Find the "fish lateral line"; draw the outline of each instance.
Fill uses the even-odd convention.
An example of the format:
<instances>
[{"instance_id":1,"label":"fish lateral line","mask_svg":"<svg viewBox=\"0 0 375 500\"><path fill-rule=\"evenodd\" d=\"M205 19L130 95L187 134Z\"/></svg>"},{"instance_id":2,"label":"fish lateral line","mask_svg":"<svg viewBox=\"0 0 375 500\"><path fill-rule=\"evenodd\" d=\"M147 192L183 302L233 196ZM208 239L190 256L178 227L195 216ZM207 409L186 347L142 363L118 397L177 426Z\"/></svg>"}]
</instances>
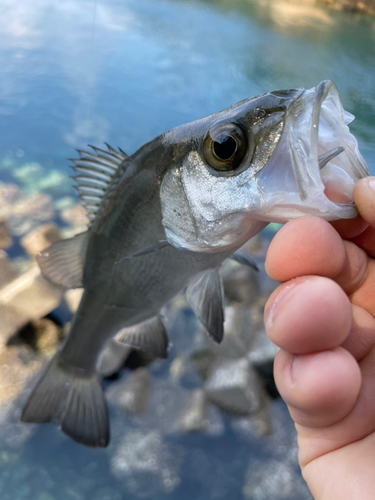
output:
<instances>
[{"instance_id":1,"label":"fish lateral line","mask_svg":"<svg viewBox=\"0 0 375 500\"><path fill-rule=\"evenodd\" d=\"M166 240L161 240L155 244L140 250L128 256L126 256L115 262L115 264L118 264L125 260L129 260L138 257L152 253L165 247L170 245L170 243Z\"/></svg>"}]
</instances>

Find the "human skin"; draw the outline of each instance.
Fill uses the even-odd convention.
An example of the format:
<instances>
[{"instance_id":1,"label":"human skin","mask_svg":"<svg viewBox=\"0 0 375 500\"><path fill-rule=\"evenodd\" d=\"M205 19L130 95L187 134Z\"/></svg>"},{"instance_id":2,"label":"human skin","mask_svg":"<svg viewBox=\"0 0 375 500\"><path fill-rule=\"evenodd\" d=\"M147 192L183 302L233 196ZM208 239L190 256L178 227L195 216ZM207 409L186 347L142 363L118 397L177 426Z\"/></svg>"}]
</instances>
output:
<instances>
[{"instance_id":1,"label":"human skin","mask_svg":"<svg viewBox=\"0 0 375 500\"><path fill-rule=\"evenodd\" d=\"M278 390L287 404L298 433L299 461L303 475L315 500L374 500L375 493L375 178L369 177L357 182L353 195L360 214L357 219L330 223L315 217L304 217L290 222L283 226L271 242L266 257L266 269L271 278L282 283L269 298L265 310L265 326L270 339L281 348L275 359L274 372Z\"/></svg>"}]
</instances>

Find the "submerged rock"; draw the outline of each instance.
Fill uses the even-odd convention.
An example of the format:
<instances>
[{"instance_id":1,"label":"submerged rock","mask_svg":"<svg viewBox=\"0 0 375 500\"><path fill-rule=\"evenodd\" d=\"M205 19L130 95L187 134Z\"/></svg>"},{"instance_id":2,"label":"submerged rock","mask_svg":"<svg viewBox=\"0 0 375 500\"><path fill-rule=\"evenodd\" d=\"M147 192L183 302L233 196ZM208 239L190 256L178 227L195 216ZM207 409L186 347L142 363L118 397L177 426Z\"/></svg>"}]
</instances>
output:
<instances>
[{"instance_id":1,"label":"submerged rock","mask_svg":"<svg viewBox=\"0 0 375 500\"><path fill-rule=\"evenodd\" d=\"M255 500L313 500L311 495L307 489L305 483L293 464L283 461L279 461L274 459L262 460L251 459L243 488L244 499Z\"/></svg>"},{"instance_id":2,"label":"submerged rock","mask_svg":"<svg viewBox=\"0 0 375 500\"><path fill-rule=\"evenodd\" d=\"M249 361L245 358L220 361L213 367L209 376L204 385L205 392L209 401L215 404L220 408L232 414L239 415L246 415L255 413L260 408L260 391L261 389L258 377L251 367Z\"/></svg>"},{"instance_id":3,"label":"submerged rock","mask_svg":"<svg viewBox=\"0 0 375 500\"><path fill-rule=\"evenodd\" d=\"M167 494L172 492L180 483L180 469L182 461L181 452L177 447L166 443L158 431L141 432L140 430L134 430L129 432L121 441L116 450L111 460L110 470L114 477L123 483L128 492L141 498L151 497L156 498L161 494Z\"/></svg>"},{"instance_id":4,"label":"submerged rock","mask_svg":"<svg viewBox=\"0 0 375 500\"><path fill-rule=\"evenodd\" d=\"M182 431L189 432L202 432L207 426L207 413L208 407L207 403L206 396L203 390L199 389L193 391L190 397L188 404L181 415L180 420L180 427Z\"/></svg>"},{"instance_id":5,"label":"submerged rock","mask_svg":"<svg viewBox=\"0 0 375 500\"><path fill-rule=\"evenodd\" d=\"M127 378L122 391L119 395L117 403L122 409L133 414L142 414L146 409L148 402L151 378L146 368L138 368Z\"/></svg>"}]
</instances>

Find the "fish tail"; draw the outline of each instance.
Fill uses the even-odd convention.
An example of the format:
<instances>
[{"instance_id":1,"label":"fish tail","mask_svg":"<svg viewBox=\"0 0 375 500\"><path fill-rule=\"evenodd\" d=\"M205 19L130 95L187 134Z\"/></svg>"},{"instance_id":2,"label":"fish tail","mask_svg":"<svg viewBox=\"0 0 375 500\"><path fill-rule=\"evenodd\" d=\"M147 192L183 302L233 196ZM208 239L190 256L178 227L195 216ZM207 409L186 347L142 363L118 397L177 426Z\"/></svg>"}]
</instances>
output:
<instances>
[{"instance_id":1,"label":"fish tail","mask_svg":"<svg viewBox=\"0 0 375 500\"><path fill-rule=\"evenodd\" d=\"M109 440L109 427L107 407L99 376L94 372L89 373L85 370L70 366L61 359L61 355L59 352L52 360L39 382L31 394L23 410L21 421L36 423L55 422L63 432L79 443L92 447L107 447Z\"/></svg>"}]
</instances>

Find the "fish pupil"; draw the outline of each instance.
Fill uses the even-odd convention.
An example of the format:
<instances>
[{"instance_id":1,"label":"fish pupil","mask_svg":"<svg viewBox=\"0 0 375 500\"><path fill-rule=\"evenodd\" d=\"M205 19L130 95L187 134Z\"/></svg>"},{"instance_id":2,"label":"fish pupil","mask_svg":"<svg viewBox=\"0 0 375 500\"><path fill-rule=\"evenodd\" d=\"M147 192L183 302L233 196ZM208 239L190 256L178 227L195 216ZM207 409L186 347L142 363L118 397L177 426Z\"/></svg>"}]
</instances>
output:
<instances>
[{"instance_id":1,"label":"fish pupil","mask_svg":"<svg viewBox=\"0 0 375 500\"><path fill-rule=\"evenodd\" d=\"M213 149L215 156L221 160L227 160L231 158L235 153L237 148L237 144L234 138L228 135L220 137L220 141L213 141Z\"/></svg>"}]
</instances>

